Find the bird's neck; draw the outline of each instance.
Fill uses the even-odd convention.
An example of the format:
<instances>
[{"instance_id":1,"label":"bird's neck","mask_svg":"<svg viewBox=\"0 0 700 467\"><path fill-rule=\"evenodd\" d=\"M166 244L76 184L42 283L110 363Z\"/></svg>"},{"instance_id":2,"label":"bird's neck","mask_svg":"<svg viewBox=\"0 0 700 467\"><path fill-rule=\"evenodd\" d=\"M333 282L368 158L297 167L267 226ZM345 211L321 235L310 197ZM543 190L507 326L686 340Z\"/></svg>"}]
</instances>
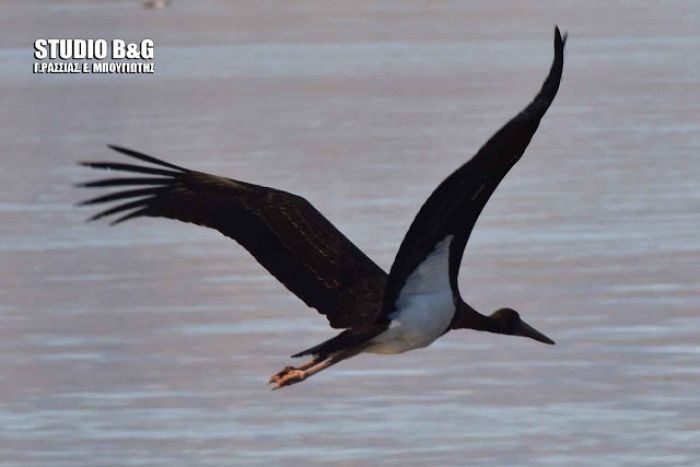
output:
<instances>
[{"instance_id":1,"label":"bird's neck","mask_svg":"<svg viewBox=\"0 0 700 467\"><path fill-rule=\"evenodd\" d=\"M480 313L468 304L460 299L457 308L452 324L452 329L460 329L465 328L496 333L502 333L499 322L489 316Z\"/></svg>"}]
</instances>

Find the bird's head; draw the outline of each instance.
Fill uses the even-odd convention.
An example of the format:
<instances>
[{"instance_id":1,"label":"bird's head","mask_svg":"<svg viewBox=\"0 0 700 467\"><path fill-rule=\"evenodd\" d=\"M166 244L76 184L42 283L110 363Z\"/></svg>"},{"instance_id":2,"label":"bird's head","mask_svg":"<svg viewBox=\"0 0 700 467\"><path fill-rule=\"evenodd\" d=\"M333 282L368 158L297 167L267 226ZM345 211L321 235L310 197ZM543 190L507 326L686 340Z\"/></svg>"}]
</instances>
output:
<instances>
[{"instance_id":1,"label":"bird's head","mask_svg":"<svg viewBox=\"0 0 700 467\"><path fill-rule=\"evenodd\" d=\"M490 315L490 317L496 325L500 333L511 335L527 337L548 344L554 345L555 342L526 323L521 319L518 312L509 308L501 308Z\"/></svg>"}]
</instances>

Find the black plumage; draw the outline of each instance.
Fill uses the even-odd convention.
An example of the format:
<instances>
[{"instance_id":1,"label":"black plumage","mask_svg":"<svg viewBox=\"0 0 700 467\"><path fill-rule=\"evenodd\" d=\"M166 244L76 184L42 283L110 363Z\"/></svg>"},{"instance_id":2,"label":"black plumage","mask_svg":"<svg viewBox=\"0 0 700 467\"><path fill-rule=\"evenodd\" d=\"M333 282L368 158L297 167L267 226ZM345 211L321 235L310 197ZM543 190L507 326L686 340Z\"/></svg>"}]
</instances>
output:
<instances>
[{"instance_id":1,"label":"black plumage","mask_svg":"<svg viewBox=\"0 0 700 467\"><path fill-rule=\"evenodd\" d=\"M115 151L150 163L169 168L169 170L111 162L86 162L82 164L88 167L140 174L160 175L164 178L117 178L85 183L81 187L136 186L149 185L149 188L129 189L84 201L80 205L90 205L122 200L130 200L94 215L90 221L122 213L112 224L117 224L139 216L164 217L213 228L238 242L251 253L262 266L309 306L324 314L333 328L361 328L364 324L375 322L387 274L340 232L304 198L283 191L185 169L135 151L115 146L109 146Z\"/></svg>"},{"instance_id":2,"label":"black plumage","mask_svg":"<svg viewBox=\"0 0 700 467\"><path fill-rule=\"evenodd\" d=\"M529 105L492 136L476 155L446 178L433 192L420 209L403 240L393 263L385 291L383 310L388 313L393 307L399 292L410 274L434 248L436 244L449 235L456 236L451 244L450 265L451 286L455 296L459 296L457 277L464 250L472 229L488 199L511 168L521 157L538 127L540 121L551 104L559 88L563 67L563 53L566 37L562 37L557 27L554 39L555 57L549 73L540 91Z\"/></svg>"},{"instance_id":3,"label":"black plumage","mask_svg":"<svg viewBox=\"0 0 700 467\"><path fill-rule=\"evenodd\" d=\"M139 165L116 162L84 162L88 167L130 174L81 184L85 188L117 188L121 190L84 201L83 205L119 202L115 206L97 213L91 220L114 216L113 225L141 216L169 218L213 228L235 240L253 255L260 264L304 302L326 316L331 326L344 330L333 338L295 355L313 354L312 361L298 368L286 367L272 378L279 387L297 382L343 359L348 358L368 348L390 325L397 301L407 280L435 249L438 243L452 236L449 246L449 284L454 300L454 314L449 329L468 328L505 334L526 336L547 343L554 342L523 322L514 310L502 309L488 316L479 313L462 300L457 283L458 272L466 244L476 221L491 195L511 168L521 157L558 91L563 65L563 52L566 39L556 27L554 38L554 60L543 86L531 103L488 140L476 155L445 179L429 197L419 211L402 242L388 275L338 230L304 198L284 191L190 170L132 150L110 145L115 151L150 165Z\"/></svg>"}]
</instances>

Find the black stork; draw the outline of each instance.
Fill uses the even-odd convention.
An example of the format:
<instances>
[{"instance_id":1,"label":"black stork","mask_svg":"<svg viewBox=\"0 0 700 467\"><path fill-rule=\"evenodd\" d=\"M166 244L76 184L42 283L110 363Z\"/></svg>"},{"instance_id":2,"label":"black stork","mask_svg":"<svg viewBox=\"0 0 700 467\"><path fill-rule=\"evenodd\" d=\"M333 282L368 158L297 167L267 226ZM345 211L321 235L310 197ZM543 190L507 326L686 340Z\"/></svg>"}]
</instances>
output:
<instances>
[{"instance_id":1,"label":"black stork","mask_svg":"<svg viewBox=\"0 0 700 467\"><path fill-rule=\"evenodd\" d=\"M445 179L421 207L404 238L388 275L346 237L304 198L284 191L190 170L129 149L110 145L115 151L151 165L140 165L117 162L84 162L87 167L137 174L88 182L79 186L94 188L121 187L119 191L85 201L80 205L88 205L120 201L117 205L94 215L91 220L119 214L112 224L143 216L163 217L210 227L235 240L251 253L261 265L304 302L326 316L332 328L343 330L333 338L292 356L312 356L309 361L297 367L287 366L272 376L270 382L276 389L299 382L328 367L363 352L394 354L425 347L450 330L465 328L501 334L527 337L551 345L553 341L524 322L514 309L502 308L489 315L479 313L461 298L457 280L464 249L477 218L499 183L522 155L558 91L563 67L563 54L566 37L555 27L553 64L540 91L529 104L486 142L476 155Z\"/></svg>"}]
</instances>

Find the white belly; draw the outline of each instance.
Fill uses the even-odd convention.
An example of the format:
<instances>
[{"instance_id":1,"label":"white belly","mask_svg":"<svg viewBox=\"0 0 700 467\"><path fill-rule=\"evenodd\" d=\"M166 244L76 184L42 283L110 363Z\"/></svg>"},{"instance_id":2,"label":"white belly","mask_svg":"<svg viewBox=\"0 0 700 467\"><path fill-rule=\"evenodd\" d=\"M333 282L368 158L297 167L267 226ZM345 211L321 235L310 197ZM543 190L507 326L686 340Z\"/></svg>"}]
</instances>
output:
<instances>
[{"instance_id":1,"label":"white belly","mask_svg":"<svg viewBox=\"0 0 700 467\"><path fill-rule=\"evenodd\" d=\"M434 250L414 271L408 278L396 301L396 310L389 316L391 323L387 330L373 339L371 345L364 351L372 353L393 354L428 346L445 332L453 319L455 308L452 292L449 281L449 247L453 236L449 236L436 245Z\"/></svg>"}]
</instances>

